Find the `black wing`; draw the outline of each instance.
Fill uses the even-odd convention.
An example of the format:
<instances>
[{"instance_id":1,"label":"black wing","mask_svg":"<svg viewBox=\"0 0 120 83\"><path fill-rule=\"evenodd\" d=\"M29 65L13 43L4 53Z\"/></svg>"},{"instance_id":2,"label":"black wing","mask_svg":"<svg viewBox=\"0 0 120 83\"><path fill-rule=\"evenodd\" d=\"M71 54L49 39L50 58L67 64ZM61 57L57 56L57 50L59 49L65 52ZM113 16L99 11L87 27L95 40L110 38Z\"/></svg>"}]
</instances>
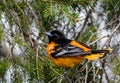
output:
<instances>
[{"instance_id":1,"label":"black wing","mask_svg":"<svg viewBox=\"0 0 120 83\"><path fill-rule=\"evenodd\" d=\"M78 56L82 55L81 56L90 54L90 52L86 52L81 48L68 44L66 45L59 45L55 46L55 49L54 47L55 52L51 54L54 58L61 57L67 57Z\"/></svg>"}]
</instances>

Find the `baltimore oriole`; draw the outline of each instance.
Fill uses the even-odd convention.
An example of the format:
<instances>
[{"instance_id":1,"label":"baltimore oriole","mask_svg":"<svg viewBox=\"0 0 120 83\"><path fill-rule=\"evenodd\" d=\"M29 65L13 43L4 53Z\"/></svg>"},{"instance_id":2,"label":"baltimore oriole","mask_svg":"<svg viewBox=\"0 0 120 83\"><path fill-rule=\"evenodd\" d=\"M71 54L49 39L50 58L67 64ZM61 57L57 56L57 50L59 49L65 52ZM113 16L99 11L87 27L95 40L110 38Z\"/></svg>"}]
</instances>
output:
<instances>
[{"instance_id":1,"label":"baltimore oriole","mask_svg":"<svg viewBox=\"0 0 120 83\"><path fill-rule=\"evenodd\" d=\"M98 59L104 55L104 53L106 53L110 51L108 50L93 50L88 47L85 45L81 43L76 42L78 41L68 39L60 32L56 30L52 30L52 31L45 33L48 35L49 43L46 49L47 52L49 57L52 61L53 62L58 66L67 67L72 67L78 64L85 58L89 60L94 60Z\"/></svg>"}]
</instances>

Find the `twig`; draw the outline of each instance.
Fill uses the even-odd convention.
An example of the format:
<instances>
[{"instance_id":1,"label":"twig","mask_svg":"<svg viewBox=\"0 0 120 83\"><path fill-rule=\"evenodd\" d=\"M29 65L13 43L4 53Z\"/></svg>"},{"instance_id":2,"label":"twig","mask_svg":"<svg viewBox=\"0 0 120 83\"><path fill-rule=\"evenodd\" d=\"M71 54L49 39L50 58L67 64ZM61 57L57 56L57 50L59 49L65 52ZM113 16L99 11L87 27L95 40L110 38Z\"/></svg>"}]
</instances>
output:
<instances>
[{"instance_id":1,"label":"twig","mask_svg":"<svg viewBox=\"0 0 120 83\"><path fill-rule=\"evenodd\" d=\"M51 83L56 79L62 77L72 69L69 69L62 74L60 75L59 73L60 76L54 78L47 83Z\"/></svg>"},{"instance_id":2,"label":"twig","mask_svg":"<svg viewBox=\"0 0 120 83\"><path fill-rule=\"evenodd\" d=\"M58 78L59 77L54 77L53 79L48 82L48 83L52 83L54 80Z\"/></svg>"},{"instance_id":3,"label":"twig","mask_svg":"<svg viewBox=\"0 0 120 83\"><path fill-rule=\"evenodd\" d=\"M93 72L93 81L95 81L95 76L96 78L95 73L95 65L94 67L95 64L93 60L92 64Z\"/></svg>"},{"instance_id":4,"label":"twig","mask_svg":"<svg viewBox=\"0 0 120 83\"><path fill-rule=\"evenodd\" d=\"M90 11L88 12L86 17L84 21L84 23L80 31L77 35L75 39L75 40L79 40L78 39L85 27L87 23L88 18L89 20L89 15L90 15L92 10L88 10Z\"/></svg>"},{"instance_id":5,"label":"twig","mask_svg":"<svg viewBox=\"0 0 120 83\"><path fill-rule=\"evenodd\" d=\"M103 37L97 39L91 43L88 44L89 46L94 44L100 40L106 37L108 37L108 34L107 36L103 36Z\"/></svg>"},{"instance_id":6,"label":"twig","mask_svg":"<svg viewBox=\"0 0 120 83\"><path fill-rule=\"evenodd\" d=\"M38 55L39 57L38 50L39 52L39 47L38 45L36 52L36 64L37 76L38 81L40 79L39 74L39 69L38 64L39 66L38 59Z\"/></svg>"},{"instance_id":7,"label":"twig","mask_svg":"<svg viewBox=\"0 0 120 83\"><path fill-rule=\"evenodd\" d=\"M38 18L33 9L29 3L28 1L27 4L27 5L29 9L30 9L32 14L34 17L37 24L38 26L40 22L40 25L42 25L40 21L40 19L38 22Z\"/></svg>"},{"instance_id":8,"label":"twig","mask_svg":"<svg viewBox=\"0 0 120 83\"><path fill-rule=\"evenodd\" d=\"M109 77L108 76L104 68L106 67L104 67L105 65L102 67L102 68L105 74L105 75L107 82L108 83L110 83Z\"/></svg>"},{"instance_id":9,"label":"twig","mask_svg":"<svg viewBox=\"0 0 120 83\"><path fill-rule=\"evenodd\" d=\"M102 49L106 44L108 46L110 43L110 41L112 37L115 33L118 28L120 27L120 23L116 26L117 27L112 30L113 31L109 36L109 37L106 42L103 46Z\"/></svg>"},{"instance_id":10,"label":"twig","mask_svg":"<svg viewBox=\"0 0 120 83\"><path fill-rule=\"evenodd\" d=\"M85 83L87 83L88 73L88 65L86 63L86 72L85 79Z\"/></svg>"},{"instance_id":11,"label":"twig","mask_svg":"<svg viewBox=\"0 0 120 83\"><path fill-rule=\"evenodd\" d=\"M52 17L52 11L53 13L52 6L52 0L50 0L50 13Z\"/></svg>"},{"instance_id":12,"label":"twig","mask_svg":"<svg viewBox=\"0 0 120 83\"><path fill-rule=\"evenodd\" d=\"M56 71L50 66L50 69L55 73L59 75L62 75L60 74Z\"/></svg>"},{"instance_id":13,"label":"twig","mask_svg":"<svg viewBox=\"0 0 120 83\"><path fill-rule=\"evenodd\" d=\"M88 41L85 43L89 45L90 41L93 37L96 33L97 35L97 32L94 32L90 37Z\"/></svg>"},{"instance_id":14,"label":"twig","mask_svg":"<svg viewBox=\"0 0 120 83\"><path fill-rule=\"evenodd\" d=\"M61 11L67 16L71 19L73 19L75 22L79 20L78 19L74 17L70 17L72 16L67 12L59 5Z\"/></svg>"}]
</instances>

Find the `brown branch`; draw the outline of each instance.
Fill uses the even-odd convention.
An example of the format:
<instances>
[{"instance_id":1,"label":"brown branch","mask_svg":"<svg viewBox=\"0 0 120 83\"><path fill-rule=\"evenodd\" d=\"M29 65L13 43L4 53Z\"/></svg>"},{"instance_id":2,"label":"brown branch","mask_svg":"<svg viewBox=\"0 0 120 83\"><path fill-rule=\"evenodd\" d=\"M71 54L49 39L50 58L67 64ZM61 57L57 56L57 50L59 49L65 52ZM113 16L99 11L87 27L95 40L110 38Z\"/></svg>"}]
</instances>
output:
<instances>
[{"instance_id":1,"label":"brown branch","mask_svg":"<svg viewBox=\"0 0 120 83\"><path fill-rule=\"evenodd\" d=\"M108 37L108 34L107 36L103 36L103 37L97 39L91 43L88 44L88 46L95 44L95 43L104 38Z\"/></svg>"},{"instance_id":2,"label":"brown branch","mask_svg":"<svg viewBox=\"0 0 120 83\"><path fill-rule=\"evenodd\" d=\"M106 78L107 82L108 83L110 82L109 78L105 70L105 65L106 61L107 60L103 59L102 68Z\"/></svg>"},{"instance_id":3,"label":"brown branch","mask_svg":"<svg viewBox=\"0 0 120 83\"><path fill-rule=\"evenodd\" d=\"M106 45L107 46L111 45L110 44L111 39L114 34L115 34L116 30L120 27L120 22L112 31L112 32L109 36L106 42L105 43L102 48Z\"/></svg>"},{"instance_id":4,"label":"brown branch","mask_svg":"<svg viewBox=\"0 0 120 83\"><path fill-rule=\"evenodd\" d=\"M88 65L86 63L86 72L85 79L85 83L87 83L88 73Z\"/></svg>"},{"instance_id":5,"label":"brown branch","mask_svg":"<svg viewBox=\"0 0 120 83\"><path fill-rule=\"evenodd\" d=\"M38 55L39 50L39 46L38 44L36 51L36 65L37 77L38 81L40 79L39 74L39 58L38 60L39 53Z\"/></svg>"},{"instance_id":6,"label":"brown branch","mask_svg":"<svg viewBox=\"0 0 120 83\"><path fill-rule=\"evenodd\" d=\"M38 18L33 9L29 3L28 1L27 4L27 5L31 12L34 17L37 24L39 23Z\"/></svg>"},{"instance_id":7,"label":"brown branch","mask_svg":"<svg viewBox=\"0 0 120 83\"><path fill-rule=\"evenodd\" d=\"M75 40L79 40L78 39L84 29L86 25L90 15L92 10L89 10L86 17L84 21L84 23L80 31L76 37Z\"/></svg>"}]
</instances>

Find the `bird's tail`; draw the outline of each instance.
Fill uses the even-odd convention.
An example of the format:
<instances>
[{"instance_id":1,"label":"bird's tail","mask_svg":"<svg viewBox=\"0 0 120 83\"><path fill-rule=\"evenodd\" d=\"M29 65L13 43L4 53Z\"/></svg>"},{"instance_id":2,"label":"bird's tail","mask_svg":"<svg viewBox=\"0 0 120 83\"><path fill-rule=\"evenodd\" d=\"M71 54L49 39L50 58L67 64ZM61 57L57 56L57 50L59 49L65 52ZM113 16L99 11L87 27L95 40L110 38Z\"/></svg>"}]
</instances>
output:
<instances>
[{"instance_id":1,"label":"bird's tail","mask_svg":"<svg viewBox=\"0 0 120 83\"><path fill-rule=\"evenodd\" d=\"M95 60L99 59L99 58L104 56L105 54L110 53L112 49L107 49L103 50L92 50L90 54L83 57L89 60Z\"/></svg>"},{"instance_id":2,"label":"bird's tail","mask_svg":"<svg viewBox=\"0 0 120 83\"><path fill-rule=\"evenodd\" d=\"M91 52L92 54L103 53L109 53L110 50L92 50Z\"/></svg>"}]
</instances>

